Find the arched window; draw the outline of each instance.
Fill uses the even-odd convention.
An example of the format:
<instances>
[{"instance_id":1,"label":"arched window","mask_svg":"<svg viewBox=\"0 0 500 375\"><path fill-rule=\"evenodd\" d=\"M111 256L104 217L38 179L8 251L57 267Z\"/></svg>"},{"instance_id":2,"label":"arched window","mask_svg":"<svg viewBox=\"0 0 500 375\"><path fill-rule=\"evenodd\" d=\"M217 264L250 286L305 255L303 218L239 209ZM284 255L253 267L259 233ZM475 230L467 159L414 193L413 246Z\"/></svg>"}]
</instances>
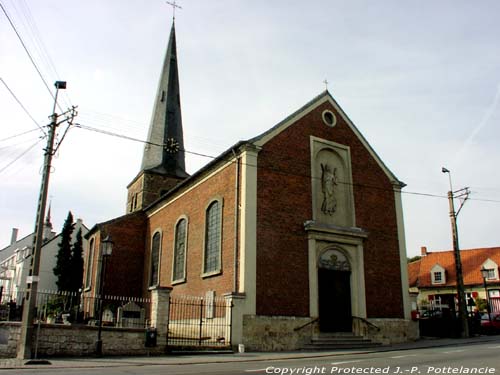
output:
<instances>
[{"instance_id":1,"label":"arched window","mask_svg":"<svg viewBox=\"0 0 500 375\"><path fill-rule=\"evenodd\" d=\"M160 233L156 232L153 236L152 240L151 251L151 260L150 275L149 286L151 287L155 286L159 284L159 263L160 257L161 237Z\"/></svg>"},{"instance_id":2,"label":"arched window","mask_svg":"<svg viewBox=\"0 0 500 375\"><path fill-rule=\"evenodd\" d=\"M174 256L173 265L173 270L172 281L185 281L185 264L186 254L187 232L187 220L183 218L179 220L175 228Z\"/></svg>"},{"instance_id":3,"label":"arched window","mask_svg":"<svg viewBox=\"0 0 500 375\"><path fill-rule=\"evenodd\" d=\"M205 243L204 256L204 265L203 272L207 274L219 272L221 267L221 202L218 199L209 205L206 211Z\"/></svg>"},{"instance_id":4,"label":"arched window","mask_svg":"<svg viewBox=\"0 0 500 375\"><path fill-rule=\"evenodd\" d=\"M94 239L93 237L90 241L88 254L87 259L86 275L85 280L85 286L86 288L90 288L91 284L91 280L93 264L94 243Z\"/></svg>"}]
</instances>

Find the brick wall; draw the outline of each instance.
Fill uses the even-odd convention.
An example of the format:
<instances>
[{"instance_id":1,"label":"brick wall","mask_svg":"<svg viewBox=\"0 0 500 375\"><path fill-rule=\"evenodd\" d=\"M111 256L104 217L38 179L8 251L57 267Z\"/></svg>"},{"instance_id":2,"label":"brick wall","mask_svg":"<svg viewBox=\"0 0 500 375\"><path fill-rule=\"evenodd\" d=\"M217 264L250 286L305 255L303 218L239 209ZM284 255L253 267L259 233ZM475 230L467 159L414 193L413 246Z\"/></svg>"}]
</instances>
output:
<instances>
[{"instance_id":1,"label":"brick wall","mask_svg":"<svg viewBox=\"0 0 500 375\"><path fill-rule=\"evenodd\" d=\"M143 282L145 286L144 293L148 296L148 286L150 268L151 238L156 231L161 231L160 286L173 286L172 296L184 294L196 296L204 296L206 291L214 290L218 296L233 290L234 264L234 236L235 186L236 164L229 164L222 169L193 188L189 184L169 198L170 204L157 212L153 213L149 219L146 232L146 251ZM202 273L205 227L205 211L210 202L216 198L222 198L222 274L202 278ZM188 220L186 282L172 285L172 267L175 225L181 216L186 216ZM149 210L150 213L162 206L160 202ZM196 179L198 183L203 177Z\"/></svg>"},{"instance_id":2,"label":"brick wall","mask_svg":"<svg viewBox=\"0 0 500 375\"><path fill-rule=\"evenodd\" d=\"M336 112L330 103L324 103L265 144L259 154L257 220L257 314L307 316L309 312L308 249L307 236L303 227L304 221L312 219L310 140L311 135L345 145L350 146L354 188L353 188L357 226L369 232L369 236L364 246L367 317L403 317L396 214L392 185L383 171L341 117L337 114L337 125L331 129L322 122L322 112L326 109Z\"/></svg>"},{"instance_id":3,"label":"brick wall","mask_svg":"<svg viewBox=\"0 0 500 375\"><path fill-rule=\"evenodd\" d=\"M98 225L89 234L89 245L93 237L95 242L92 266L92 280L90 289L84 289L87 296L99 294L97 288L99 284L100 250L100 241L109 234L114 242L112 256L108 259L105 276L105 295L141 297L142 291L145 233L146 227L146 218L143 212L138 211ZM84 307L87 314L93 315L93 304ZM88 259L88 250L87 248L85 263Z\"/></svg>"},{"instance_id":4,"label":"brick wall","mask_svg":"<svg viewBox=\"0 0 500 375\"><path fill-rule=\"evenodd\" d=\"M126 212L130 212L142 209L153 203L155 201L162 195L177 185L182 179L161 174L149 171L143 171L130 183L128 187ZM134 200L137 194L136 203Z\"/></svg>"}]
</instances>

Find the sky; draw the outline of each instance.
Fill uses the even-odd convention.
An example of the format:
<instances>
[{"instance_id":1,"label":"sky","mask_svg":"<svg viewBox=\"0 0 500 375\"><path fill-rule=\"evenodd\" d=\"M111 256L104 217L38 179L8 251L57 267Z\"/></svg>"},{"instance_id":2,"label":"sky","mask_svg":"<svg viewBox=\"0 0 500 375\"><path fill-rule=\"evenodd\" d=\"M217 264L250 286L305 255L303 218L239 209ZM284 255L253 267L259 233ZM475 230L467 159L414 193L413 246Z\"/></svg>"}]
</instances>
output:
<instances>
[{"instance_id":1,"label":"sky","mask_svg":"<svg viewBox=\"0 0 500 375\"><path fill-rule=\"evenodd\" d=\"M499 2L495 0L389 1L333 0L298 1L292 0L177 0L176 31L185 145L186 151L216 156L241 139L249 139L273 126L325 90L325 78L332 95L393 173L405 184L403 199L407 256L419 255L421 245L430 251L452 249L448 201L449 179L440 168L450 169L454 191L469 186L471 194L457 217L461 249L500 246L498 224L500 220L500 147L500 43ZM74 104L79 112L73 123L145 141L172 20L172 7L162 0L87 0L0 0L0 148L0 249L10 244L12 227L19 228L19 238L33 232L45 142L40 128L48 124L52 111L55 80L67 81L67 89L60 92L56 113L61 113ZM71 126L54 158L49 190L53 228L59 232L69 210L89 227L125 213L126 187L140 170L143 143ZM211 160L188 153L186 163L191 174ZM66 126L60 125L59 140Z\"/></svg>"}]
</instances>

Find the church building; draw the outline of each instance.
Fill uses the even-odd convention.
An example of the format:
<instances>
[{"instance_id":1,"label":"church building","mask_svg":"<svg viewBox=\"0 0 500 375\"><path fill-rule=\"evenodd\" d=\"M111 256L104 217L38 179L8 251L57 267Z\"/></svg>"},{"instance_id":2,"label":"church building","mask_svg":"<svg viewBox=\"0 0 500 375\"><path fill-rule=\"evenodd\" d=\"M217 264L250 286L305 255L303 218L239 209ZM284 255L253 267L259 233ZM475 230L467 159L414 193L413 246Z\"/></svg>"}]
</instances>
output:
<instances>
[{"instance_id":1,"label":"church building","mask_svg":"<svg viewBox=\"0 0 500 375\"><path fill-rule=\"evenodd\" d=\"M236 144L190 176L186 171L175 29L172 25L140 171L128 186L126 215L94 226L87 236L89 246L86 254L85 293L93 293L99 280L100 264L99 243L109 234L116 243L109 261L105 284L110 293L148 297L154 288L172 287L171 295L205 296L209 293L232 300L232 345L245 344L249 350L292 350L325 333L351 334L384 343L403 342L417 337L415 323L410 320L410 309L401 192L404 185L388 168L328 91L323 92L264 133Z\"/></svg>"}]
</instances>

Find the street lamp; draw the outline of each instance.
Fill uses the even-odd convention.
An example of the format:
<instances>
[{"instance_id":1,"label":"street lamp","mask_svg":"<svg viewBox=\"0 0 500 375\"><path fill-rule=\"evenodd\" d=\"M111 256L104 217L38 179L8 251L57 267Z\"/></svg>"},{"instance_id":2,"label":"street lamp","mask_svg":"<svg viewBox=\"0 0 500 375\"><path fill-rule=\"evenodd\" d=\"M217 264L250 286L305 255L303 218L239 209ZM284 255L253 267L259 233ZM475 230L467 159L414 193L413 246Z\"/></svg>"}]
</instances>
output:
<instances>
[{"instance_id":1,"label":"street lamp","mask_svg":"<svg viewBox=\"0 0 500 375\"><path fill-rule=\"evenodd\" d=\"M487 285L486 281L489 275L490 269L485 269L484 266L480 269L483 280L483 284L485 291L486 296L487 308L488 319L490 324L490 328L492 328L491 313L490 308L490 304L488 292Z\"/></svg>"},{"instance_id":2,"label":"street lamp","mask_svg":"<svg viewBox=\"0 0 500 375\"><path fill-rule=\"evenodd\" d=\"M102 331L103 305L104 282L106 269L107 259L111 256L114 243L109 235L101 241L101 268L99 286L99 295L98 318L99 316L98 325L98 332L96 344L96 356L102 356L102 337L101 339Z\"/></svg>"},{"instance_id":3,"label":"street lamp","mask_svg":"<svg viewBox=\"0 0 500 375\"><path fill-rule=\"evenodd\" d=\"M451 172L446 168L442 166L442 173L448 173L450 189L448 192L449 208L449 214L451 222L453 241L454 258L455 262L457 292L458 296L459 318L461 322L462 330L462 337L470 337L465 297L463 277L459 246L457 222L456 221L458 214L463 206L460 206L459 210L455 213L454 200L455 196L453 191L451 177ZM465 187L466 195L467 200L468 189Z\"/></svg>"}]
</instances>

